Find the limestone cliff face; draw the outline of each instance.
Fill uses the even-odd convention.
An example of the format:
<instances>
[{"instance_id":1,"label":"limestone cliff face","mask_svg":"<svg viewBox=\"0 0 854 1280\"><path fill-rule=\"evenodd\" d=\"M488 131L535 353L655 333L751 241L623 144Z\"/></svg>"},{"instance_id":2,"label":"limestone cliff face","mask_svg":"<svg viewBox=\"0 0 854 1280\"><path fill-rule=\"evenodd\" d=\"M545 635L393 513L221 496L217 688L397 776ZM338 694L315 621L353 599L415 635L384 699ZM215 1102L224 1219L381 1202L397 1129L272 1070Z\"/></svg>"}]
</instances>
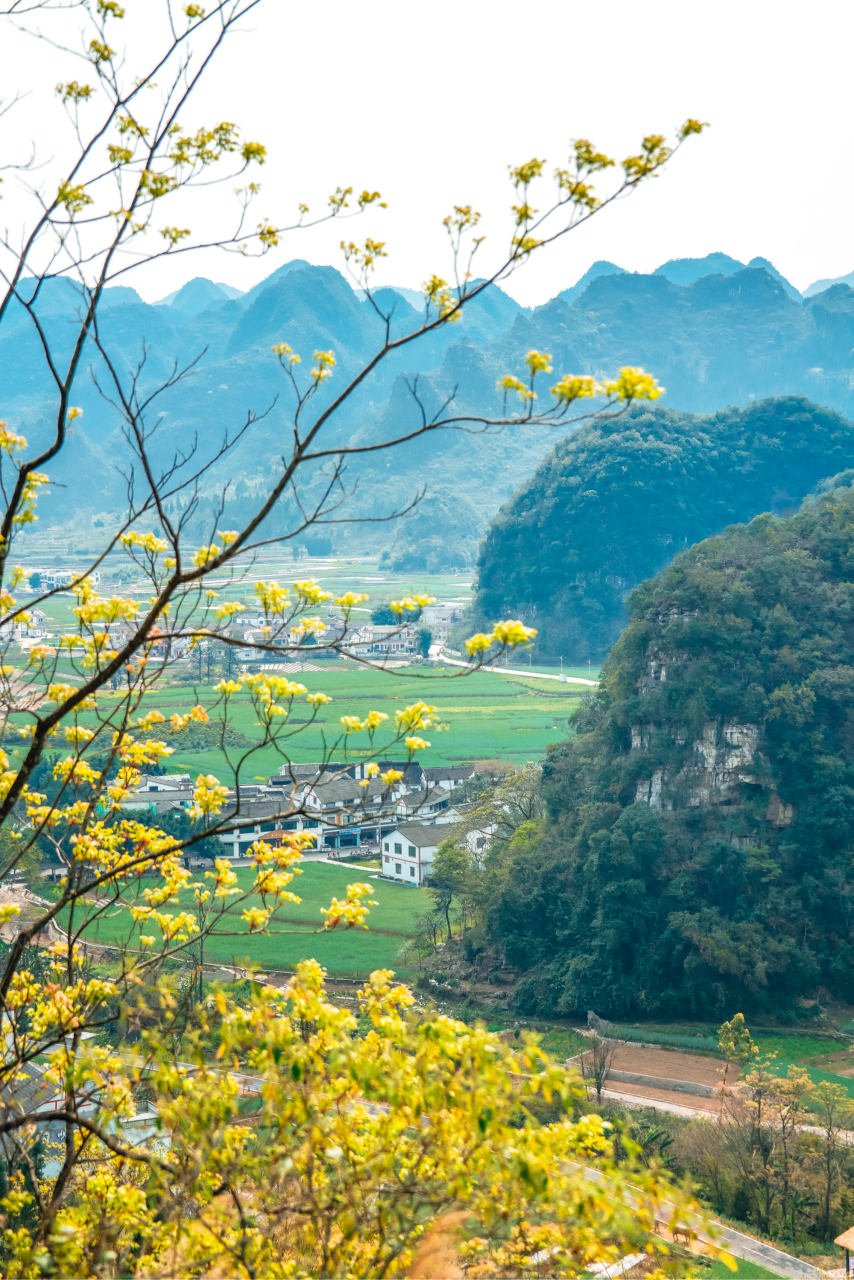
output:
<instances>
[{"instance_id":1,"label":"limestone cliff face","mask_svg":"<svg viewBox=\"0 0 854 1280\"><path fill-rule=\"evenodd\" d=\"M657 809L679 807L730 806L740 803L742 784L759 785L754 766L763 763L761 749L763 734L763 725L718 718L704 722L701 736L691 741L688 762L683 764L684 752L680 752L680 766L672 771L665 766L655 769L651 776L638 780L635 799ZM665 658L659 655L649 658L646 669L636 685L641 696L667 681L668 668L687 660L684 654L670 653ZM777 827L788 825L792 819L792 806L783 804L772 790L765 819ZM658 727L650 723L631 726L631 752L647 750ZM687 746L685 731L670 725L667 730L676 748Z\"/></svg>"}]
</instances>

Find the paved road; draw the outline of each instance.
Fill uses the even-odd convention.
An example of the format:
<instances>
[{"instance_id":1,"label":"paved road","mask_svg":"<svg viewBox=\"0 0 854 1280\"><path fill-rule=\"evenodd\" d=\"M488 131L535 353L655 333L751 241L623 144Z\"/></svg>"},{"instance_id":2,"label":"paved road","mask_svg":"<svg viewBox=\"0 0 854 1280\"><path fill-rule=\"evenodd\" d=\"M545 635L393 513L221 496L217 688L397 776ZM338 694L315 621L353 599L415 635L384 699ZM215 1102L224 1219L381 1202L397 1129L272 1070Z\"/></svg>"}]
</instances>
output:
<instances>
[{"instance_id":1,"label":"paved road","mask_svg":"<svg viewBox=\"0 0 854 1280\"><path fill-rule=\"evenodd\" d=\"M703 1227L699 1216L678 1214L679 1221L687 1219L701 1243L716 1246L790 1280L821 1280L822 1273L815 1267L760 1241L717 1222L710 1222L707 1229ZM576 1166L583 1169L585 1176L592 1181L607 1182L603 1172L584 1166ZM660 1201L661 1208L665 1211L677 1215L676 1207L665 1201ZM630 1190L625 1189L624 1193L630 1204L635 1200Z\"/></svg>"},{"instance_id":2,"label":"paved road","mask_svg":"<svg viewBox=\"0 0 854 1280\"><path fill-rule=\"evenodd\" d=\"M598 687L599 681L591 679L562 675L554 675L530 671L520 668L503 668L489 665L482 668L471 668L473 670L485 670L496 674L510 677L521 676L528 678L550 680L566 683L578 684L589 687ZM444 664L464 668L470 668L469 663L449 658L443 654L439 658Z\"/></svg>"}]
</instances>

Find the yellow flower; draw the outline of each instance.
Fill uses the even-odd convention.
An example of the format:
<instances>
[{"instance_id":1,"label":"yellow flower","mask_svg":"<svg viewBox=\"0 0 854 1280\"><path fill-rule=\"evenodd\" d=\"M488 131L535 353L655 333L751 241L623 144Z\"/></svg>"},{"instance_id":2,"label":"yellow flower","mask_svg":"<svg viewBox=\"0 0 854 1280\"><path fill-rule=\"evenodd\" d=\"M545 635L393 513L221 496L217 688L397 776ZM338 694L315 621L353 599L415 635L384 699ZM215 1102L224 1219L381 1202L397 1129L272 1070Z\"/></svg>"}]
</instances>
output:
<instances>
[{"instance_id":1,"label":"yellow flower","mask_svg":"<svg viewBox=\"0 0 854 1280\"><path fill-rule=\"evenodd\" d=\"M327 351L315 350L313 359L317 362L317 366L312 368L311 375L317 385L327 379L331 376L331 369L335 366L336 362L333 351Z\"/></svg>"},{"instance_id":2,"label":"yellow flower","mask_svg":"<svg viewBox=\"0 0 854 1280\"><path fill-rule=\"evenodd\" d=\"M25 437L18 435L7 429L7 423L4 421L0 421L0 448L11 454L14 450L19 450L26 447L27 441Z\"/></svg>"},{"instance_id":3,"label":"yellow flower","mask_svg":"<svg viewBox=\"0 0 854 1280\"><path fill-rule=\"evenodd\" d=\"M529 350L525 357L525 361L529 368L532 377L539 372L552 372L551 360L551 356L534 350Z\"/></svg>"},{"instance_id":4,"label":"yellow flower","mask_svg":"<svg viewBox=\"0 0 854 1280\"><path fill-rule=\"evenodd\" d=\"M592 397L602 392L603 388L599 385L593 377L564 375L558 383L551 388L552 395L559 401L570 403L579 398Z\"/></svg>"},{"instance_id":5,"label":"yellow flower","mask_svg":"<svg viewBox=\"0 0 854 1280\"><path fill-rule=\"evenodd\" d=\"M347 885L347 897L340 903L337 898L332 898L330 908L321 908L321 913L326 916L325 927L330 930L343 923L347 928L358 927L368 928L364 921L369 913L369 907L378 904L373 900L361 901L372 892L371 886L360 883Z\"/></svg>"},{"instance_id":6,"label":"yellow flower","mask_svg":"<svg viewBox=\"0 0 854 1280\"><path fill-rule=\"evenodd\" d=\"M302 603L309 605L315 605L332 598L332 593L326 592L313 580L294 581L294 589L297 593Z\"/></svg>"},{"instance_id":7,"label":"yellow flower","mask_svg":"<svg viewBox=\"0 0 854 1280\"><path fill-rule=\"evenodd\" d=\"M288 344L282 342L273 346L272 353L282 361L287 356L289 364L294 365L300 363L301 358L298 354L294 353Z\"/></svg>"},{"instance_id":8,"label":"yellow flower","mask_svg":"<svg viewBox=\"0 0 854 1280\"><path fill-rule=\"evenodd\" d=\"M655 378L644 372L641 368L623 367L620 372L618 379L604 382L603 387L605 394L615 397L622 402L630 402L634 400L645 400L654 401L665 393L665 388L659 386Z\"/></svg>"},{"instance_id":9,"label":"yellow flower","mask_svg":"<svg viewBox=\"0 0 854 1280\"><path fill-rule=\"evenodd\" d=\"M334 598L334 603L346 610L351 609L361 604L370 598L367 594L361 594L348 592L342 596Z\"/></svg>"},{"instance_id":10,"label":"yellow flower","mask_svg":"<svg viewBox=\"0 0 854 1280\"><path fill-rule=\"evenodd\" d=\"M415 594L410 597L406 597L401 600L394 600L389 602L389 609L394 613L399 616L406 612L416 612L431 604L435 603L435 598L425 594Z\"/></svg>"},{"instance_id":11,"label":"yellow flower","mask_svg":"<svg viewBox=\"0 0 854 1280\"><path fill-rule=\"evenodd\" d=\"M493 634L478 633L466 640L465 645L467 652L472 656L486 652L491 646L494 638Z\"/></svg>"},{"instance_id":12,"label":"yellow flower","mask_svg":"<svg viewBox=\"0 0 854 1280\"><path fill-rule=\"evenodd\" d=\"M431 743L420 737L412 736L405 739L405 744L410 753L423 750L430 747Z\"/></svg>"},{"instance_id":13,"label":"yellow flower","mask_svg":"<svg viewBox=\"0 0 854 1280\"><path fill-rule=\"evenodd\" d=\"M194 805L189 811L191 817L196 818L204 814L219 813L227 798L227 789L212 775L205 776L200 774L197 778L194 794Z\"/></svg>"},{"instance_id":14,"label":"yellow flower","mask_svg":"<svg viewBox=\"0 0 854 1280\"><path fill-rule=\"evenodd\" d=\"M402 710L395 711L395 721L398 731L416 730L430 727L435 722L429 717L436 712L436 707L420 701Z\"/></svg>"},{"instance_id":15,"label":"yellow flower","mask_svg":"<svg viewBox=\"0 0 854 1280\"><path fill-rule=\"evenodd\" d=\"M203 567L216 558L221 554L222 548L212 543L210 546L201 546L195 553L193 557L193 565L196 567Z\"/></svg>"},{"instance_id":16,"label":"yellow flower","mask_svg":"<svg viewBox=\"0 0 854 1280\"><path fill-rule=\"evenodd\" d=\"M250 933L266 927L268 923L270 915L270 911L259 908L246 908L242 914L242 919L248 924Z\"/></svg>"},{"instance_id":17,"label":"yellow flower","mask_svg":"<svg viewBox=\"0 0 854 1280\"><path fill-rule=\"evenodd\" d=\"M495 642L507 647L514 647L526 643L534 638L537 633L536 629L526 627L518 620L496 623L493 634Z\"/></svg>"}]
</instances>

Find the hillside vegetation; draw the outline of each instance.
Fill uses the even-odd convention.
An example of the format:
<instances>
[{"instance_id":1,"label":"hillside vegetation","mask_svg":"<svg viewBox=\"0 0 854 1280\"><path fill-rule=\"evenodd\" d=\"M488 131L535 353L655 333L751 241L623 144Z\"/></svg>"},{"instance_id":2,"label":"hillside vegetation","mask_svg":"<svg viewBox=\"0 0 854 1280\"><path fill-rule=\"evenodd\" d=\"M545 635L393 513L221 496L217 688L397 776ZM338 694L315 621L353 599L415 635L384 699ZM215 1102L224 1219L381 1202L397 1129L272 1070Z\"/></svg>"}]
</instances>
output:
<instances>
[{"instance_id":1,"label":"hillside vegetation","mask_svg":"<svg viewBox=\"0 0 854 1280\"><path fill-rule=\"evenodd\" d=\"M591 1009L613 1018L658 1014L714 1018L739 1007L784 1016L822 988L849 1002L854 999L854 497L851 489L835 489L787 520L765 515L682 552L663 573L639 587L630 598L631 622L605 662L602 688L573 719L574 737L549 753L543 776L549 818L538 840L512 860L490 908L489 931L502 942L509 963L529 970L516 995L519 1010L559 1013Z\"/></svg>"},{"instance_id":2,"label":"hillside vegetation","mask_svg":"<svg viewBox=\"0 0 854 1280\"><path fill-rule=\"evenodd\" d=\"M854 426L838 414L797 396L773 398L703 416L655 406L586 425L558 444L494 518L481 548L475 609L479 623L498 616L518 616L538 629L537 654L576 663L603 656L628 620L624 602L630 590L664 566L679 551L736 521L745 521L762 512L790 513L817 482L854 464Z\"/></svg>"}]
</instances>

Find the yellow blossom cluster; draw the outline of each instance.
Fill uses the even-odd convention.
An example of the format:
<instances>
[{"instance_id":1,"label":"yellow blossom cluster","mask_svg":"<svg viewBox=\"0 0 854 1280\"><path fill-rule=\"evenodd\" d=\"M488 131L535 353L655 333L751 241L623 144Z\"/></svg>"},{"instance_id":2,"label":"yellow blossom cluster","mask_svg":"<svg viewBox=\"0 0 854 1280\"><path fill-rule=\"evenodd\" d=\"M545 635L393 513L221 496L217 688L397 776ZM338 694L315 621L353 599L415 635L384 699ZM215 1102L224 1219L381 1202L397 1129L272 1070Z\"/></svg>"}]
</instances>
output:
<instances>
[{"instance_id":1,"label":"yellow blossom cluster","mask_svg":"<svg viewBox=\"0 0 854 1280\"><path fill-rule=\"evenodd\" d=\"M388 718L387 714L373 710L363 720L354 715L345 715L340 718L340 722L347 733L362 731L366 729L372 733Z\"/></svg>"},{"instance_id":2,"label":"yellow blossom cluster","mask_svg":"<svg viewBox=\"0 0 854 1280\"><path fill-rule=\"evenodd\" d=\"M434 274L422 286L421 292L425 295L427 308L433 307L441 320L449 320L453 324L461 317L462 312L457 299L455 299L447 282Z\"/></svg>"},{"instance_id":3,"label":"yellow blossom cluster","mask_svg":"<svg viewBox=\"0 0 854 1280\"><path fill-rule=\"evenodd\" d=\"M422 701L418 701L406 708L395 712L395 724L398 732L404 732L429 728L438 724L432 717L436 711L436 707Z\"/></svg>"},{"instance_id":4,"label":"yellow blossom cluster","mask_svg":"<svg viewBox=\"0 0 854 1280\"><path fill-rule=\"evenodd\" d=\"M120 540L123 546L127 548L138 548L154 557L168 549L168 543L150 532L141 533L133 531L129 531L122 534Z\"/></svg>"},{"instance_id":5,"label":"yellow blossom cluster","mask_svg":"<svg viewBox=\"0 0 854 1280\"><path fill-rule=\"evenodd\" d=\"M50 482L48 476L42 473L30 470L26 475L26 479L21 492L17 511L12 520L13 524L22 525L36 522L35 506L38 496L38 491Z\"/></svg>"},{"instance_id":6,"label":"yellow blossom cluster","mask_svg":"<svg viewBox=\"0 0 854 1280\"><path fill-rule=\"evenodd\" d=\"M435 603L435 598L426 594L415 594L410 597L405 597L401 600L394 600L389 602L389 609L399 617L408 612L418 612L427 606Z\"/></svg>"},{"instance_id":7,"label":"yellow blossom cluster","mask_svg":"<svg viewBox=\"0 0 854 1280\"><path fill-rule=\"evenodd\" d=\"M294 353L288 344L282 342L272 346L272 352L279 360L284 361L287 357L287 364L294 365L300 363L301 358L298 354Z\"/></svg>"},{"instance_id":8,"label":"yellow blossom cluster","mask_svg":"<svg viewBox=\"0 0 854 1280\"><path fill-rule=\"evenodd\" d=\"M193 795L193 804L188 811L192 818L219 813L227 798L228 793L226 788L212 775L201 775L197 777Z\"/></svg>"},{"instance_id":9,"label":"yellow blossom cluster","mask_svg":"<svg viewBox=\"0 0 854 1280\"><path fill-rule=\"evenodd\" d=\"M502 650L515 648L532 640L537 633L536 629L527 627L518 620L496 623L491 633L478 633L466 641L466 649L471 657L485 654L494 644L499 646Z\"/></svg>"},{"instance_id":10,"label":"yellow blossom cluster","mask_svg":"<svg viewBox=\"0 0 854 1280\"><path fill-rule=\"evenodd\" d=\"M334 352L330 351L315 350L314 357L316 364L311 370L311 376L316 385L325 381L331 376L331 372L336 363Z\"/></svg>"},{"instance_id":11,"label":"yellow blossom cluster","mask_svg":"<svg viewBox=\"0 0 854 1280\"><path fill-rule=\"evenodd\" d=\"M654 401L665 393L665 389L659 386L656 379L639 368L624 367L616 379L599 382L591 376L581 375L564 375L551 389L551 394L562 410L566 410L576 400L600 395L627 404L635 400ZM498 388L504 392L505 400L509 392L516 392L523 402L530 402L537 398L533 385L537 373L551 371L551 356L531 349L525 357L530 373L530 381L526 383L512 374L505 375L497 383Z\"/></svg>"},{"instance_id":12,"label":"yellow blossom cluster","mask_svg":"<svg viewBox=\"0 0 854 1280\"><path fill-rule=\"evenodd\" d=\"M25 437L17 434L10 430L6 421L0 420L0 450L6 451L10 455L26 447L27 441Z\"/></svg>"},{"instance_id":13,"label":"yellow blossom cluster","mask_svg":"<svg viewBox=\"0 0 854 1280\"><path fill-rule=\"evenodd\" d=\"M325 918L325 927L330 930L342 924L347 928L360 927L367 929L365 922L370 906L378 904L368 896L372 891L371 886L363 883L356 883L347 886L347 897L339 902L338 898L333 898L329 908L320 908Z\"/></svg>"}]
</instances>

